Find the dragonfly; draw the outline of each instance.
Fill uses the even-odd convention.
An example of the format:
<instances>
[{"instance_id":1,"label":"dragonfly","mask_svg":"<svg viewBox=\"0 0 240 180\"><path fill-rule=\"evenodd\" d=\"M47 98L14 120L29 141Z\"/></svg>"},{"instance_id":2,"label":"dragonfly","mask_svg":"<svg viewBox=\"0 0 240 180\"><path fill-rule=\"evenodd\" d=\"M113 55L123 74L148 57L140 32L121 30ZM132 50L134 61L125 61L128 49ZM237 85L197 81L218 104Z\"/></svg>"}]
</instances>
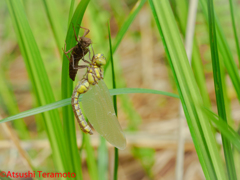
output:
<instances>
[{"instance_id":1,"label":"dragonfly","mask_svg":"<svg viewBox=\"0 0 240 180\"><path fill-rule=\"evenodd\" d=\"M90 126L91 126L100 134L111 144L119 149L125 149L126 145L126 139L124 134L119 123L114 110L111 96L107 87L103 80L103 67L106 63L106 60L103 54L94 54L90 62L86 60L84 62L88 63L87 71L83 77L78 83L75 88L72 95L71 102L74 114L82 131L87 134L93 134L93 132ZM79 101L79 95L84 94L82 98L82 106L85 114L89 121L91 125L87 123L80 108Z\"/></svg>"},{"instance_id":2,"label":"dragonfly","mask_svg":"<svg viewBox=\"0 0 240 180\"><path fill-rule=\"evenodd\" d=\"M64 49L62 49L64 53L69 61L69 75L72 80L75 81L75 79L78 69L83 67L83 68L87 67L84 65L78 65L78 64L81 59L84 61L86 61L82 58L89 52L89 45L93 43L92 42L90 38L85 37L90 31L89 29L79 26L81 28L85 30L83 36L79 37L79 41L74 27L74 25L72 25L73 27L75 39L77 41L77 45L76 45L67 51L66 50L66 43L65 41L65 45ZM70 59L67 54L69 53L71 52Z\"/></svg>"}]
</instances>

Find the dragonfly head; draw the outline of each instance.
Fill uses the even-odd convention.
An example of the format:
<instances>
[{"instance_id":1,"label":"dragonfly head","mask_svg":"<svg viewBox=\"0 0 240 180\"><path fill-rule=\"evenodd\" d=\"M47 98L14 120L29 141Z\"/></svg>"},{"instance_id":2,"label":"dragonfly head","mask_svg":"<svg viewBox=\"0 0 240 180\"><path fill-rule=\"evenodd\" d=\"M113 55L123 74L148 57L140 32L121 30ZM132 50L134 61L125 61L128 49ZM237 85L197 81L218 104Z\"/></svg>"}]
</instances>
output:
<instances>
[{"instance_id":1,"label":"dragonfly head","mask_svg":"<svg viewBox=\"0 0 240 180\"><path fill-rule=\"evenodd\" d=\"M94 54L93 62L96 63L97 66L100 67L105 65L106 63L106 58L102 55L104 54L99 53L95 55Z\"/></svg>"}]
</instances>

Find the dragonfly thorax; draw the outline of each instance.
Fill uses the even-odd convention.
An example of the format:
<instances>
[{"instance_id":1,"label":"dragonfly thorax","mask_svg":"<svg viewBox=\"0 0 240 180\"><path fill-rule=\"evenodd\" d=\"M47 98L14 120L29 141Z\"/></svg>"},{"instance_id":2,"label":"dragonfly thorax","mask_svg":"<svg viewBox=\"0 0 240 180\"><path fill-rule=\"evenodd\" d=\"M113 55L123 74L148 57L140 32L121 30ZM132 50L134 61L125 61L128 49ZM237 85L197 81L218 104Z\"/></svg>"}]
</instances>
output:
<instances>
[{"instance_id":1,"label":"dragonfly thorax","mask_svg":"<svg viewBox=\"0 0 240 180\"><path fill-rule=\"evenodd\" d=\"M94 55L91 62L90 66L87 68L87 72L85 76L84 77L89 83L90 84L95 85L93 84L97 84L99 80L103 79L103 67L106 63L106 60L102 53L101 55L100 53L95 55Z\"/></svg>"},{"instance_id":2,"label":"dragonfly thorax","mask_svg":"<svg viewBox=\"0 0 240 180\"><path fill-rule=\"evenodd\" d=\"M92 60L93 64L99 67L101 67L105 65L106 63L106 59L103 54L99 53L95 55L94 55Z\"/></svg>"},{"instance_id":3,"label":"dragonfly thorax","mask_svg":"<svg viewBox=\"0 0 240 180\"><path fill-rule=\"evenodd\" d=\"M100 79L103 79L103 72L102 68L99 67L95 65L90 65L92 66L88 67L87 73L86 77L89 83L90 84L95 85L93 84L97 84Z\"/></svg>"}]
</instances>

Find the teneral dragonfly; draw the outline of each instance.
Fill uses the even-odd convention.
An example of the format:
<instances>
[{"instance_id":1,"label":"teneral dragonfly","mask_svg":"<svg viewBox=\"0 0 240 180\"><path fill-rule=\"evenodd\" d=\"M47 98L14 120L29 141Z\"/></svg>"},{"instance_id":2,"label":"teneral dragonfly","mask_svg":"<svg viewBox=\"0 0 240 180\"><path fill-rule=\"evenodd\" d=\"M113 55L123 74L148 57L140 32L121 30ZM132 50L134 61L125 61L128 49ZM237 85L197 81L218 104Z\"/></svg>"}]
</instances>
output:
<instances>
[{"instance_id":1,"label":"teneral dragonfly","mask_svg":"<svg viewBox=\"0 0 240 180\"><path fill-rule=\"evenodd\" d=\"M81 94L85 93L82 98L82 104L85 114L89 121L96 131L100 134L110 143L116 147L120 149L125 149L126 145L126 139L117 118L113 107L113 103L108 89L103 80L103 67L107 61L102 54L97 54L93 56L93 57L87 68L87 72L82 79L77 85L74 90L72 96L72 104L73 110L81 129L86 133L93 134L93 131L87 123L84 117L80 108L78 100L80 95Z\"/></svg>"}]
</instances>

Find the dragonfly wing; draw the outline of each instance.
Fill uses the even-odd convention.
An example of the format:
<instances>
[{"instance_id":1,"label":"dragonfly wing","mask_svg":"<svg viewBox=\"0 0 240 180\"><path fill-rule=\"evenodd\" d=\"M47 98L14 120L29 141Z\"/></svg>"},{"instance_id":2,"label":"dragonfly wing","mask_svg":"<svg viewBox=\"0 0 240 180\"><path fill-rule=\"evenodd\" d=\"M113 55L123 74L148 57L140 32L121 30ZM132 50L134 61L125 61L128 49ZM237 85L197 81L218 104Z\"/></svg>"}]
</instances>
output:
<instances>
[{"instance_id":1,"label":"dragonfly wing","mask_svg":"<svg viewBox=\"0 0 240 180\"><path fill-rule=\"evenodd\" d=\"M90 89L83 95L82 99L82 103L83 109L89 121L97 132L103 136L107 141L116 147L120 149L125 149L126 145L126 139L124 134L119 123L114 110L113 105L112 99L110 95L109 91L103 80L100 80L97 85L91 86L90 85Z\"/></svg>"}]
</instances>

